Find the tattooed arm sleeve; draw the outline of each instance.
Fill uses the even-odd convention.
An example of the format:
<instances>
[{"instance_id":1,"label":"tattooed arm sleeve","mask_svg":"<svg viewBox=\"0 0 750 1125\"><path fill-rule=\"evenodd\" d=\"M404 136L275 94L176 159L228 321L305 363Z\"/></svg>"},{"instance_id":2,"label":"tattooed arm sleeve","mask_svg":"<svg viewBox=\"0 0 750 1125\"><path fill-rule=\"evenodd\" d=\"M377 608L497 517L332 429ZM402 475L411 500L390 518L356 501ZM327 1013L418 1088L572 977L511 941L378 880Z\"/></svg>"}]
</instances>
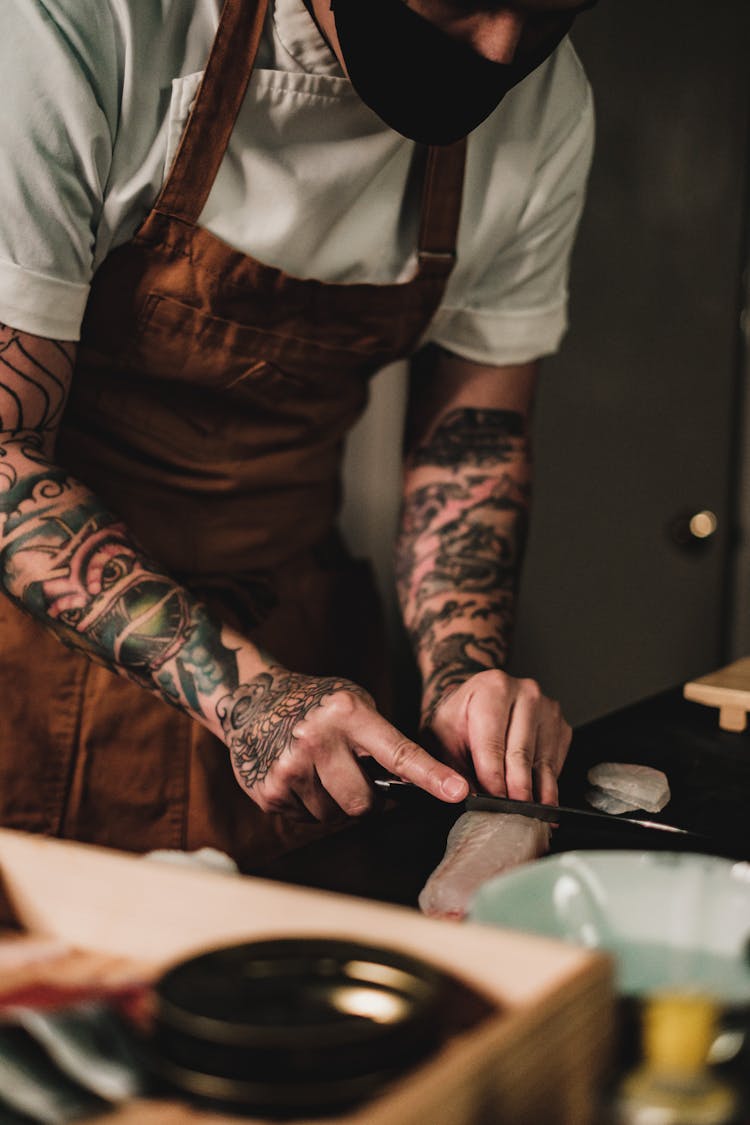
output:
<instances>
[{"instance_id":1,"label":"tattooed arm sleeve","mask_svg":"<svg viewBox=\"0 0 750 1125\"><path fill-rule=\"evenodd\" d=\"M0 325L0 586L14 602L54 631L62 641L189 712L220 734L229 696L238 688L243 663L246 677L260 671L265 663L256 649L212 620L198 601L160 569L134 541L125 526L83 484L71 478L54 459L54 438L64 406L74 363L74 344L50 341Z\"/></svg>"},{"instance_id":2,"label":"tattooed arm sleeve","mask_svg":"<svg viewBox=\"0 0 750 1125\"><path fill-rule=\"evenodd\" d=\"M404 621L416 655L423 681L423 720L427 723L433 709L450 689L487 668L503 668L508 655L514 619L514 602L527 526L531 473L528 425L534 381L534 366L486 369L440 352L435 360L414 375L407 437L402 515L396 554L396 579Z\"/></svg>"},{"instance_id":3,"label":"tattooed arm sleeve","mask_svg":"<svg viewBox=\"0 0 750 1125\"><path fill-rule=\"evenodd\" d=\"M188 590L177 584L140 548L121 521L54 459L54 438L73 370L74 346L42 339L0 326L0 589L71 647L86 654L194 717L225 743L237 783L263 811L323 820L342 814L361 815L372 803L371 785L357 764L363 752L442 799L455 801L466 795L466 783L455 771L433 759L380 716L367 692L349 680L295 673L274 662L243 637L212 618Z\"/></svg>"}]
</instances>

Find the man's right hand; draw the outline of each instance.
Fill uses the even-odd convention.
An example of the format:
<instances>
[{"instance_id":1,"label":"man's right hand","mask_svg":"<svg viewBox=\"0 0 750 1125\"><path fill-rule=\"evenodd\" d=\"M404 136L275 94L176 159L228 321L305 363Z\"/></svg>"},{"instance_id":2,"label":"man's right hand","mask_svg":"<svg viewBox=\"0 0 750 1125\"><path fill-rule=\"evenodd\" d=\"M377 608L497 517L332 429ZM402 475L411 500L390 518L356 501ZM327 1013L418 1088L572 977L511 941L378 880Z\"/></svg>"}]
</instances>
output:
<instances>
[{"instance_id":1,"label":"man's right hand","mask_svg":"<svg viewBox=\"0 0 750 1125\"><path fill-rule=\"evenodd\" d=\"M345 679L301 675L274 664L219 701L217 711L238 783L263 811L295 815L306 812L318 821L362 815L373 806L373 790L357 759L370 756L391 773L413 783L442 801L457 802L467 796L468 784L460 774L436 760L392 726L378 713L370 696L362 688Z\"/></svg>"}]
</instances>

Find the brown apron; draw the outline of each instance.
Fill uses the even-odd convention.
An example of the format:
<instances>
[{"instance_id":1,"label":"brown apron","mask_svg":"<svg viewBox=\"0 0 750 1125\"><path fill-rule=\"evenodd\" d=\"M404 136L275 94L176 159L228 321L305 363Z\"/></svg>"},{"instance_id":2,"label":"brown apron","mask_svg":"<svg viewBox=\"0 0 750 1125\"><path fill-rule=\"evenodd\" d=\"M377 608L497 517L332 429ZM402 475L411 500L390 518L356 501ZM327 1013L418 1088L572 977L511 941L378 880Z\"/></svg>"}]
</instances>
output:
<instances>
[{"instance_id":1,"label":"brown apron","mask_svg":"<svg viewBox=\"0 0 750 1125\"><path fill-rule=\"evenodd\" d=\"M250 78L268 1L227 0L199 92L166 184L133 240L111 253L96 274L85 318L73 387L59 441L59 460L123 518L149 553L222 616L292 669L312 673L345 675L378 690L363 660L381 647L375 590L363 565L348 558L334 528L339 501L341 442L366 403L368 378L382 366L412 351L438 306L453 263L466 145L415 152L423 179L418 268L410 282L389 285L333 284L295 277L243 255L197 224L220 165ZM0 599L0 819L5 825L140 851L158 847L219 846L249 868L322 832L261 813L234 781L225 748L201 726L129 682L69 651L5 599Z\"/></svg>"}]
</instances>

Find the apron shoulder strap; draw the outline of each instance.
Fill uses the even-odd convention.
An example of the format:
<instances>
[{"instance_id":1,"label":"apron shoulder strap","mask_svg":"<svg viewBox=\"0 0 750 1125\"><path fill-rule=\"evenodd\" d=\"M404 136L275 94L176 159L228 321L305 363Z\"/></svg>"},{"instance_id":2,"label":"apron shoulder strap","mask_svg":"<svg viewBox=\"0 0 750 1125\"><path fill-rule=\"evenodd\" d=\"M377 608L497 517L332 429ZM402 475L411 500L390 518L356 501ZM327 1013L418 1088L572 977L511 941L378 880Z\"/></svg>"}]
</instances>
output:
<instances>
[{"instance_id":1,"label":"apron shoulder strap","mask_svg":"<svg viewBox=\"0 0 750 1125\"><path fill-rule=\"evenodd\" d=\"M455 262L457 236L461 210L467 143L465 138L447 146L432 146L428 149L422 195L422 207L418 249L419 273L423 276L447 277Z\"/></svg>"},{"instance_id":2,"label":"apron shoulder strap","mask_svg":"<svg viewBox=\"0 0 750 1125\"><path fill-rule=\"evenodd\" d=\"M166 181L154 205L154 210L195 225L204 208L228 145L253 69L262 33L269 0L225 0L218 27L196 98ZM424 178L418 251L420 276L447 277L455 260L456 241L461 208L467 141L463 139L449 146L433 146L428 149Z\"/></svg>"},{"instance_id":3,"label":"apron shoulder strap","mask_svg":"<svg viewBox=\"0 0 750 1125\"><path fill-rule=\"evenodd\" d=\"M166 181L154 206L154 210L193 224L197 222L208 198L223 158L252 73L263 29L269 0L225 0L218 27L196 98Z\"/></svg>"}]
</instances>

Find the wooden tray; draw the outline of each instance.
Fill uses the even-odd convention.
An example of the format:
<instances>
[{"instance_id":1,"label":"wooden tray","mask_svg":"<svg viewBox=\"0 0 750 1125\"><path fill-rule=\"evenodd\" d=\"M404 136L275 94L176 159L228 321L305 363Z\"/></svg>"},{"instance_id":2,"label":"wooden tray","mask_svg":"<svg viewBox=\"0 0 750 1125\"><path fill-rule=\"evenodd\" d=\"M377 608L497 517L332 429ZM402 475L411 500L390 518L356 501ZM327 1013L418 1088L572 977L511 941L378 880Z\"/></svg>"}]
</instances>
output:
<instances>
[{"instance_id":1,"label":"wooden tray","mask_svg":"<svg viewBox=\"0 0 750 1125\"><path fill-rule=\"evenodd\" d=\"M750 710L750 657L745 657L716 671L685 684L683 692L686 699L719 709L719 725L721 729L738 733L745 731L747 724L747 715Z\"/></svg>"},{"instance_id":2,"label":"wooden tray","mask_svg":"<svg viewBox=\"0 0 750 1125\"><path fill-rule=\"evenodd\" d=\"M595 1120L596 1095L610 1061L614 1012L613 967L609 958L574 946L471 924L431 920L407 909L260 880L177 867L103 849L0 829L0 870L7 908L28 932L61 940L76 948L134 960L156 974L175 961L206 948L235 941L298 935L324 935L376 942L422 957L449 971L497 1005L496 1013L454 1037L431 1059L394 1083L382 1095L353 1111L317 1125L478 1125L490 1121L497 1125L587 1125ZM143 1125L185 1125L196 1122L230 1122L230 1118L161 1103L138 1102L98 1120Z\"/></svg>"}]
</instances>

